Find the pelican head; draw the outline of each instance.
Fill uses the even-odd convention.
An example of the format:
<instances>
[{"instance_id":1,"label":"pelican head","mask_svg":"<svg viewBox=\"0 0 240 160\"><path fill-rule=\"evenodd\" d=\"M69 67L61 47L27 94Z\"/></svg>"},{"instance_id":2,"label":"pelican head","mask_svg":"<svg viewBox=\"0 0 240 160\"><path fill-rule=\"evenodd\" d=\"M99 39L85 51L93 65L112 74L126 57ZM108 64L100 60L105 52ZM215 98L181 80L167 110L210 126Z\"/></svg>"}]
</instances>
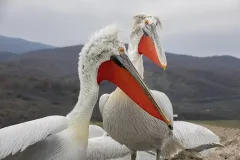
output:
<instances>
[{"instance_id":1,"label":"pelican head","mask_svg":"<svg viewBox=\"0 0 240 160\"><path fill-rule=\"evenodd\" d=\"M133 100L137 104L151 115L162 120L162 116L159 115L160 108L153 97L152 93L145 84L130 60L126 54L126 50L123 42L119 38L119 30L118 26L113 24L106 27L101 30L93 35L88 43L85 45L80 54L80 59L79 68L80 76L85 75L85 76L79 78L85 81L95 81L98 86L103 80L107 80L115 84Z\"/></svg>"},{"instance_id":2,"label":"pelican head","mask_svg":"<svg viewBox=\"0 0 240 160\"><path fill-rule=\"evenodd\" d=\"M138 43L138 53L141 54L145 55L147 57L157 65L161 67L165 70L167 66L167 62L165 53L160 42L159 36L161 27L161 23L158 17L148 14L138 14L133 17L134 22L133 31L134 29L133 35L135 33L139 34L140 39Z\"/></svg>"}]
</instances>

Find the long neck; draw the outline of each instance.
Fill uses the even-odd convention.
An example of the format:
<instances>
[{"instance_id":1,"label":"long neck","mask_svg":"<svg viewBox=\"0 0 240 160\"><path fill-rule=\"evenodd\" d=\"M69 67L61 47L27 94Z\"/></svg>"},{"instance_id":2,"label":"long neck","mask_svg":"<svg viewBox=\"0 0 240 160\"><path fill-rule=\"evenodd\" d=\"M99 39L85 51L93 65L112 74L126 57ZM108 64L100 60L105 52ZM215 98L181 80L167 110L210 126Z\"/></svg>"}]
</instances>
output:
<instances>
[{"instance_id":1,"label":"long neck","mask_svg":"<svg viewBox=\"0 0 240 160\"><path fill-rule=\"evenodd\" d=\"M142 79L143 77L144 79L144 72L143 59L141 54L139 54L138 49L138 45L143 33L142 32L139 28L138 30L133 30L130 37L130 41L128 45L128 55L132 63L140 75ZM115 91L112 93L117 95L118 98L119 94L126 97L130 99L121 89L117 87ZM129 101L127 102L131 102L133 101Z\"/></svg>"},{"instance_id":2,"label":"long neck","mask_svg":"<svg viewBox=\"0 0 240 160\"><path fill-rule=\"evenodd\" d=\"M143 79L144 77L144 72L143 59L141 54L139 54L138 49L138 45L142 35L142 31L140 29L132 31L130 38L129 46L128 51L128 55L133 64L138 72Z\"/></svg>"},{"instance_id":3,"label":"long neck","mask_svg":"<svg viewBox=\"0 0 240 160\"><path fill-rule=\"evenodd\" d=\"M88 131L90 120L92 113L94 107L97 101L99 89L99 87L96 81L92 78L94 74L90 74L88 71L88 75L84 75L80 76L80 82L81 80L80 86L80 90L78 100L74 108L67 116L69 120L69 128L79 137L81 137L85 139L88 137Z\"/></svg>"}]
</instances>

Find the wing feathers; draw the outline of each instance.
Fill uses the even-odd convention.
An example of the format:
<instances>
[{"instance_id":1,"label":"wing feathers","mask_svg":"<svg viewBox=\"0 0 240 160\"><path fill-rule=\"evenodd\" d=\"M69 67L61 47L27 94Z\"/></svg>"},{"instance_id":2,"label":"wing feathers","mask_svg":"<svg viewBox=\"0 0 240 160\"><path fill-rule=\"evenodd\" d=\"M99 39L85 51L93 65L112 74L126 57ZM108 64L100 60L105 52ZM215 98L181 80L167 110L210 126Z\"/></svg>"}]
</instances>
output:
<instances>
[{"instance_id":1,"label":"wing feathers","mask_svg":"<svg viewBox=\"0 0 240 160\"><path fill-rule=\"evenodd\" d=\"M109 136L101 136L103 137L98 137L89 139L88 143L87 160L106 159L111 159L120 158L126 156L131 151L124 145L122 145L117 142L114 140Z\"/></svg>"},{"instance_id":2,"label":"wing feathers","mask_svg":"<svg viewBox=\"0 0 240 160\"><path fill-rule=\"evenodd\" d=\"M55 134L67 128L68 126L68 121L66 117L62 116L50 116L30 121L27 122L14 125L0 129L0 159L2 159L6 157L11 154L13 155L20 151L20 152L24 151L27 147L40 141L51 135Z\"/></svg>"},{"instance_id":3,"label":"wing feathers","mask_svg":"<svg viewBox=\"0 0 240 160\"><path fill-rule=\"evenodd\" d=\"M89 138L101 137L102 136L105 134L105 131L100 127L96 125L89 125Z\"/></svg>"},{"instance_id":4,"label":"wing feathers","mask_svg":"<svg viewBox=\"0 0 240 160\"><path fill-rule=\"evenodd\" d=\"M177 139L181 141L185 149L189 149L199 151L214 147L219 146L220 146L220 139L218 136L208 129L202 126L195 124L187 122L181 121L174 121L174 128L173 132Z\"/></svg>"}]
</instances>

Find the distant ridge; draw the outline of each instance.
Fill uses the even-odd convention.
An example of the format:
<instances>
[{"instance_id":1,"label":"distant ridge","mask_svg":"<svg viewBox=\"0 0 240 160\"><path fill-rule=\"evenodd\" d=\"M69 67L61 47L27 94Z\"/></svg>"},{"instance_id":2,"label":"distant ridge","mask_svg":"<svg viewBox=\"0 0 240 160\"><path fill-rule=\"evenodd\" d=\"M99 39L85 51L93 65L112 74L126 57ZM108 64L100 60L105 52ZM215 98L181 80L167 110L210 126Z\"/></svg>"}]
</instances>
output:
<instances>
[{"instance_id":1,"label":"distant ridge","mask_svg":"<svg viewBox=\"0 0 240 160\"><path fill-rule=\"evenodd\" d=\"M3 61L9 60L11 58L18 55L15 54L10 52L0 52L0 62Z\"/></svg>"},{"instance_id":2,"label":"distant ridge","mask_svg":"<svg viewBox=\"0 0 240 160\"><path fill-rule=\"evenodd\" d=\"M38 50L45 49L55 48L54 46L43 44L42 43L34 42L26 40L20 38L16 38L8 37L0 35L0 52L9 52L13 53L20 54L27 52Z\"/></svg>"}]
</instances>

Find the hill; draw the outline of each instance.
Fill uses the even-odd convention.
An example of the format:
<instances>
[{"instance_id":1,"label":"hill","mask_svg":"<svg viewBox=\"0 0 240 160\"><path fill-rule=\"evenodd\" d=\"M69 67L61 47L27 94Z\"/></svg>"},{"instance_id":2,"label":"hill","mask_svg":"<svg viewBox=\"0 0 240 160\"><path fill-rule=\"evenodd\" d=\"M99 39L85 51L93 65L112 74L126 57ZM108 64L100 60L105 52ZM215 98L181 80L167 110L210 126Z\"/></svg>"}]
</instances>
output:
<instances>
[{"instance_id":1,"label":"hill","mask_svg":"<svg viewBox=\"0 0 240 160\"><path fill-rule=\"evenodd\" d=\"M58 114L64 115L72 109L77 100L79 88L79 83L77 73L77 67L78 55L83 45L60 48L39 50L22 54L18 56L14 56L4 61L0 62L0 82L0 124L4 126L49 115ZM187 119L192 120L231 119L240 119L239 113L240 109L240 60L236 58L228 56L219 56L199 58L190 56L167 53L168 63L168 70L164 71L151 63L148 59L144 58L145 70L145 80L150 88L164 92L169 96L173 104L174 112ZM105 93L109 93L113 91L115 86L105 81L101 86L99 96ZM97 103L93 113L92 120L101 120Z\"/></svg>"},{"instance_id":2,"label":"hill","mask_svg":"<svg viewBox=\"0 0 240 160\"><path fill-rule=\"evenodd\" d=\"M17 38L13 38L0 35L0 52L9 52L19 54L27 52L37 50L44 49L55 48L52 46L40 43L28 41L23 39Z\"/></svg>"},{"instance_id":3,"label":"hill","mask_svg":"<svg viewBox=\"0 0 240 160\"><path fill-rule=\"evenodd\" d=\"M14 56L18 56L16 54L8 52L0 52L0 61L4 61L8 60Z\"/></svg>"}]
</instances>

